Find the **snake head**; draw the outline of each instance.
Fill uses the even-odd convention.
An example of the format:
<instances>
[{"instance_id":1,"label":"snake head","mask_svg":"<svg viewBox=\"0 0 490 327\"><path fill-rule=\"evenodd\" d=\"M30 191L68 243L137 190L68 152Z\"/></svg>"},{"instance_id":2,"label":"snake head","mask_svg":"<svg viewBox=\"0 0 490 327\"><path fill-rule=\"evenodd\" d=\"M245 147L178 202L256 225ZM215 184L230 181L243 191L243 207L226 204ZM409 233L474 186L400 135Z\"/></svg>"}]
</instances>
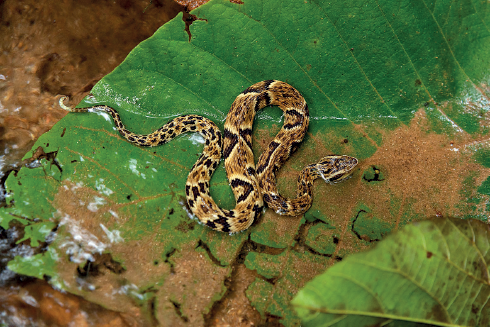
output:
<instances>
[{"instance_id":1,"label":"snake head","mask_svg":"<svg viewBox=\"0 0 490 327\"><path fill-rule=\"evenodd\" d=\"M358 165L358 160L353 157L343 155L341 156L334 155L330 156L327 156L321 159L316 165L316 169L319 175L319 176L323 178L325 182L330 183L337 183L342 181L345 179L350 177L354 169Z\"/></svg>"}]
</instances>

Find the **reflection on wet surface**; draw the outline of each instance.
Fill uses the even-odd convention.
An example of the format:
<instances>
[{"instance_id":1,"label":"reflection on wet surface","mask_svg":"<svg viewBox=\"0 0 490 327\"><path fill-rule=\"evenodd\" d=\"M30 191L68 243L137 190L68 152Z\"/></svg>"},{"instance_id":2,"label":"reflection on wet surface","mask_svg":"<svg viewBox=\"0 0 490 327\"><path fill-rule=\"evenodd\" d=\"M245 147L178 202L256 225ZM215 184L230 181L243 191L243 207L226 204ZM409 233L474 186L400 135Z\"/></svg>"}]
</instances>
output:
<instances>
[{"instance_id":1,"label":"reflection on wet surface","mask_svg":"<svg viewBox=\"0 0 490 327\"><path fill-rule=\"evenodd\" d=\"M60 292L55 290L45 281L32 279L27 281L20 282L15 286L0 289L0 321L9 326L104 326L139 326L150 325L135 317L138 315L132 315L110 311L74 295Z\"/></svg>"}]
</instances>

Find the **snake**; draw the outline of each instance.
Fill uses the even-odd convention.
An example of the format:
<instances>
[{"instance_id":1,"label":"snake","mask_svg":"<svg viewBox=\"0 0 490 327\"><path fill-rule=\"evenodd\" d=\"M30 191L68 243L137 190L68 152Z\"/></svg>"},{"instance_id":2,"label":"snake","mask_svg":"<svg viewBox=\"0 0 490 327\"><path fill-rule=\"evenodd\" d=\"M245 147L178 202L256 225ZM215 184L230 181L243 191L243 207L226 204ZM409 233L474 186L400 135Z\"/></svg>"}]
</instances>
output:
<instances>
[{"instance_id":1,"label":"snake","mask_svg":"<svg viewBox=\"0 0 490 327\"><path fill-rule=\"evenodd\" d=\"M149 147L163 145L184 132L197 132L206 140L202 153L189 172L185 187L186 201L193 215L203 224L214 230L232 234L246 230L263 213L264 203L280 215L298 216L306 212L312 205L313 180L321 178L328 183L334 183L342 181L350 177L359 161L354 157L343 155L329 155L312 164L307 165L298 175L296 199L289 199L281 196L277 188L275 173L299 146L307 131L309 124L309 110L304 97L292 86L279 80L265 80L252 85L239 94L232 104L225 121L223 135L215 123L202 116L190 114L176 117L158 129L149 134L136 134L126 128L116 110L106 105L99 105L83 108L70 108L63 103L68 97L62 96L58 102L62 108L71 112L107 112L112 118L117 130L124 139L138 146ZM261 155L255 166L252 148L252 125L257 111L269 106L278 106L283 112L284 121L280 130ZM235 209L230 210L220 208L210 195L210 179L223 157L227 176L236 201Z\"/></svg>"}]
</instances>

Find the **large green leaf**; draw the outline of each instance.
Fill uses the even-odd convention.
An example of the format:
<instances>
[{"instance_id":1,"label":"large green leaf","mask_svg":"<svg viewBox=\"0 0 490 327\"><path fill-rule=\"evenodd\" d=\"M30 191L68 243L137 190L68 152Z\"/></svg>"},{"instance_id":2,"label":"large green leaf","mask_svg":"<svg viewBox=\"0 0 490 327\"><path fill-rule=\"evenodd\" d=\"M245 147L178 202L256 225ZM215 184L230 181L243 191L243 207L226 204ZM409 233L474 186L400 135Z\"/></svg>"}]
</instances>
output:
<instances>
[{"instance_id":1,"label":"large green leaf","mask_svg":"<svg viewBox=\"0 0 490 327\"><path fill-rule=\"evenodd\" d=\"M366 248L398 227L430 215L439 214L486 220L490 211L488 120L489 19L488 2L358 1L271 1L248 0L242 5L215 0L192 12L200 19L192 23L190 42L180 16L164 25L154 36L137 46L120 66L100 81L80 106L107 104L117 109L128 128L138 133L148 133L180 114L198 113L222 125L232 101L243 89L260 80L279 79L294 85L304 96L310 107L311 121L308 134L298 151L278 174L279 189L286 195L294 195L297 173L306 165L329 153L353 155L361 160L353 178L336 186L315 183L314 205L304 217L281 217L269 210L246 232L231 236L210 230L189 219L185 206L184 187L187 174L203 147L194 135L185 135L157 148L137 148L120 137L106 114L69 114L42 137L25 157L29 158L39 146L47 153L6 180L8 206L0 210L1 226L6 227L13 218L26 224L26 237L31 237L33 245L56 224L58 233L48 253L37 255L35 260L17 258L9 268L32 276L48 275L57 286L115 310L132 310L135 301L151 311L159 322L204 324L205 313L218 314L213 309L226 292L225 281L245 255L245 266L257 272L257 279L245 293L266 320L272 317L290 326L300 322L287 305L293 294L311 278L346 255ZM254 127L254 150L257 157L281 126L281 110L272 107L259 114ZM221 165L211 182L211 194L224 208L233 208L234 201ZM42 273L29 261L37 264L46 260Z\"/></svg>"},{"instance_id":2,"label":"large green leaf","mask_svg":"<svg viewBox=\"0 0 490 327\"><path fill-rule=\"evenodd\" d=\"M368 252L352 255L342 262L335 265L306 285L294 298L293 303L305 326L371 326L375 325L392 326L405 322L407 327L421 323L440 326L488 326L490 322L490 308L487 303L490 298L489 264L490 230L488 224L475 220L447 219L439 218L405 226L402 230L391 235Z\"/></svg>"}]
</instances>

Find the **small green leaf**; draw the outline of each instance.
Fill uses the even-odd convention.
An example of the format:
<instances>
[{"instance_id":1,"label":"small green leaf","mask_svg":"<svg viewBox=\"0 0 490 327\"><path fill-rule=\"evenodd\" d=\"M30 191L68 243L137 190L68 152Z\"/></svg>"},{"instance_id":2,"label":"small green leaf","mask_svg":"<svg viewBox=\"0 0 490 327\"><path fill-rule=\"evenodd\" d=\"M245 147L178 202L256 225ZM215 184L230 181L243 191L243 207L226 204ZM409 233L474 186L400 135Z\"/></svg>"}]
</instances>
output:
<instances>
[{"instance_id":1,"label":"small green leaf","mask_svg":"<svg viewBox=\"0 0 490 327\"><path fill-rule=\"evenodd\" d=\"M476 220L448 219L438 218L408 225L379 243L371 251L351 255L308 283L295 297L292 303L305 326L362 326L383 325L392 320L406 322L431 324L439 326L487 326L490 322L490 308L488 304L490 297L489 262L490 258L490 229L488 225Z\"/></svg>"}]
</instances>

